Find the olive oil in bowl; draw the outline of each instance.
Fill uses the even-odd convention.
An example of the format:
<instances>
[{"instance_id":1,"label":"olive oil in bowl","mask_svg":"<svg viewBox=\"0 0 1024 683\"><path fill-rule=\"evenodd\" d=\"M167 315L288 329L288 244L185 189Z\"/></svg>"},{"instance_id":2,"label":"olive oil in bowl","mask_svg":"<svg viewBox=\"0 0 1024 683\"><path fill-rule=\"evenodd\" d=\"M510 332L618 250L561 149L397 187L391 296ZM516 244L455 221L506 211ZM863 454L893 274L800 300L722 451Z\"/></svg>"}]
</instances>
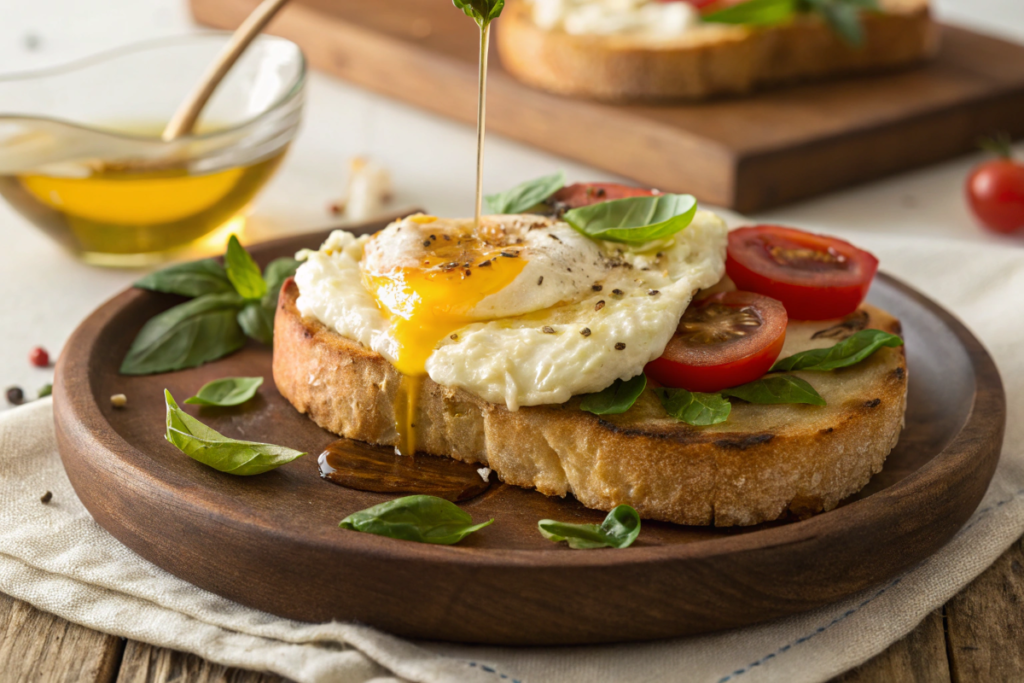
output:
<instances>
[{"instance_id":1,"label":"olive oil in bowl","mask_svg":"<svg viewBox=\"0 0 1024 683\"><path fill-rule=\"evenodd\" d=\"M220 227L245 208L278 167L286 148L282 148L269 157L252 163L204 173L196 173L184 167L156 169L111 166L89 169L84 175L62 176L40 173L0 176L0 194L20 212L59 240L82 254L84 260L107 265L140 265L159 258L160 253L182 247Z\"/></svg>"},{"instance_id":2,"label":"olive oil in bowl","mask_svg":"<svg viewBox=\"0 0 1024 683\"><path fill-rule=\"evenodd\" d=\"M300 124L305 81L305 60L299 48L288 40L264 35L257 37L213 92L195 132L165 142L160 135L169 119L229 39L223 34L210 34L157 40L121 48L62 67L31 73L0 77L0 196L29 220L89 263L112 266L142 266L171 257L173 252L217 231L237 230L244 219L241 214L277 169Z\"/></svg>"}]
</instances>

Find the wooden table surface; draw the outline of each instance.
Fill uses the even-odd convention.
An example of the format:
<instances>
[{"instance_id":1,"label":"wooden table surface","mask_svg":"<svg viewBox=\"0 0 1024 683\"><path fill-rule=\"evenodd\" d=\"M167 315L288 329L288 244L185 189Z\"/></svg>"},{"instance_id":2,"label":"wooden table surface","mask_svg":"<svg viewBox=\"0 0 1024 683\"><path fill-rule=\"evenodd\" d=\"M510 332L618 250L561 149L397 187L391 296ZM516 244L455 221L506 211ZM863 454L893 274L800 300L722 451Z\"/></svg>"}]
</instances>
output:
<instances>
[{"instance_id":1,"label":"wooden table surface","mask_svg":"<svg viewBox=\"0 0 1024 683\"><path fill-rule=\"evenodd\" d=\"M1024 565L1024 537L972 583L941 608L931 613L913 632L867 663L835 679L832 683L869 683L1011 681L1024 679ZM0 683L11 681L107 683L166 683L182 681L201 683L272 683L284 680L277 676L223 667L190 655L112 636L75 625L0 593Z\"/></svg>"}]
</instances>

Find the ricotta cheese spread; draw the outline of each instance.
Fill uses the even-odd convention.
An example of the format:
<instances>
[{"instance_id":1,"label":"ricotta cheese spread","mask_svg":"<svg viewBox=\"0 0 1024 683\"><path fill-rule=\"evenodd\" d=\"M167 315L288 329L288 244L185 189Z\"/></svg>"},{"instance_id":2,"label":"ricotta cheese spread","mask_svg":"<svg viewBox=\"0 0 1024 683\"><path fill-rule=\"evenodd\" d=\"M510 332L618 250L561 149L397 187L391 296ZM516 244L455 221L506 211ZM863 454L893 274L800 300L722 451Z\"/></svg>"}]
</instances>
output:
<instances>
[{"instance_id":1,"label":"ricotta cheese spread","mask_svg":"<svg viewBox=\"0 0 1024 683\"><path fill-rule=\"evenodd\" d=\"M662 2L655 0L532 0L532 19L537 26L547 31L560 30L573 35L605 35L628 34L642 35L654 38L679 36L698 23L699 14L695 8L686 2Z\"/></svg>"},{"instance_id":2,"label":"ricotta cheese spread","mask_svg":"<svg viewBox=\"0 0 1024 683\"><path fill-rule=\"evenodd\" d=\"M691 225L665 242L639 249L582 237L565 223L537 217L508 216L486 217L490 221L505 221L510 231L520 222L530 222L521 257L530 259L502 289L482 299L468 311L467 323L429 349L424 372L439 385L462 388L488 401L515 410L522 406L563 403L574 395L601 391L617 379L628 379L641 373L645 364L661 355L695 291L714 285L723 277L727 230L723 221L710 212L698 211ZM367 284L382 267L381 256L367 246L370 238L335 230L319 251L299 252L302 263L295 276L300 293L297 303L301 315L313 317L342 336L355 340L395 363L403 345L394 335L388 307L373 295ZM406 218L378 234L377 240L393 229L397 245L401 229L410 232L421 223ZM425 228L439 234L455 221L438 220ZM394 255L395 267L407 267L400 249ZM546 292L547 282L556 296Z\"/></svg>"}]
</instances>

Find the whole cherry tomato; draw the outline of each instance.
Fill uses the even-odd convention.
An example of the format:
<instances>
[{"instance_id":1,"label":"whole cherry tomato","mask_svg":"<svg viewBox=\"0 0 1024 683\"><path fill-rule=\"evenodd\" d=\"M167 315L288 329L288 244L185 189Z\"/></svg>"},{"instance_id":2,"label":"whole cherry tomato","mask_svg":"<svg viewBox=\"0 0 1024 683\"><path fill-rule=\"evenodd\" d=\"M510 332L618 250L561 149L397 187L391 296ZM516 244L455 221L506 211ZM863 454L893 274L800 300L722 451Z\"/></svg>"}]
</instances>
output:
<instances>
[{"instance_id":1,"label":"whole cherry tomato","mask_svg":"<svg viewBox=\"0 0 1024 683\"><path fill-rule=\"evenodd\" d=\"M966 185L966 191L969 203L975 215L984 226L993 231L1006 234L1015 232L1024 228L1024 166L1010 158L1008 144L1003 157L982 163L976 167L969 176Z\"/></svg>"}]
</instances>

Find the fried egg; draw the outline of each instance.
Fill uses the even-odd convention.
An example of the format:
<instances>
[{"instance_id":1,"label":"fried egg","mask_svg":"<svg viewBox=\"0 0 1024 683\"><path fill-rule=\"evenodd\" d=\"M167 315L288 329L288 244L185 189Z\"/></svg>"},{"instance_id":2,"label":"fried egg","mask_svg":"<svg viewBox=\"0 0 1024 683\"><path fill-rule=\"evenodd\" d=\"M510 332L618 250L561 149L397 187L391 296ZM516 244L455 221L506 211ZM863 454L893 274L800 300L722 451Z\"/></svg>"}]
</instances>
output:
<instances>
[{"instance_id":1,"label":"fried egg","mask_svg":"<svg viewBox=\"0 0 1024 683\"><path fill-rule=\"evenodd\" d=\"M488 401L515 410L523 406L566 402L572 395L601 391L617 379L630 379L662 353L695 291L715 284L723 276L727 226L714 214L699 210L690 226L667 241L636 247L590 239L562 221L531 215L486 216L476 230L471 219L445 219L417 214L396 222L370 238L336 230L318 251L301 251L302 264L296 274L299 312L383 355L408 378L428 376L440 385L462 388Z\"/></svg>"}]
</instances>

